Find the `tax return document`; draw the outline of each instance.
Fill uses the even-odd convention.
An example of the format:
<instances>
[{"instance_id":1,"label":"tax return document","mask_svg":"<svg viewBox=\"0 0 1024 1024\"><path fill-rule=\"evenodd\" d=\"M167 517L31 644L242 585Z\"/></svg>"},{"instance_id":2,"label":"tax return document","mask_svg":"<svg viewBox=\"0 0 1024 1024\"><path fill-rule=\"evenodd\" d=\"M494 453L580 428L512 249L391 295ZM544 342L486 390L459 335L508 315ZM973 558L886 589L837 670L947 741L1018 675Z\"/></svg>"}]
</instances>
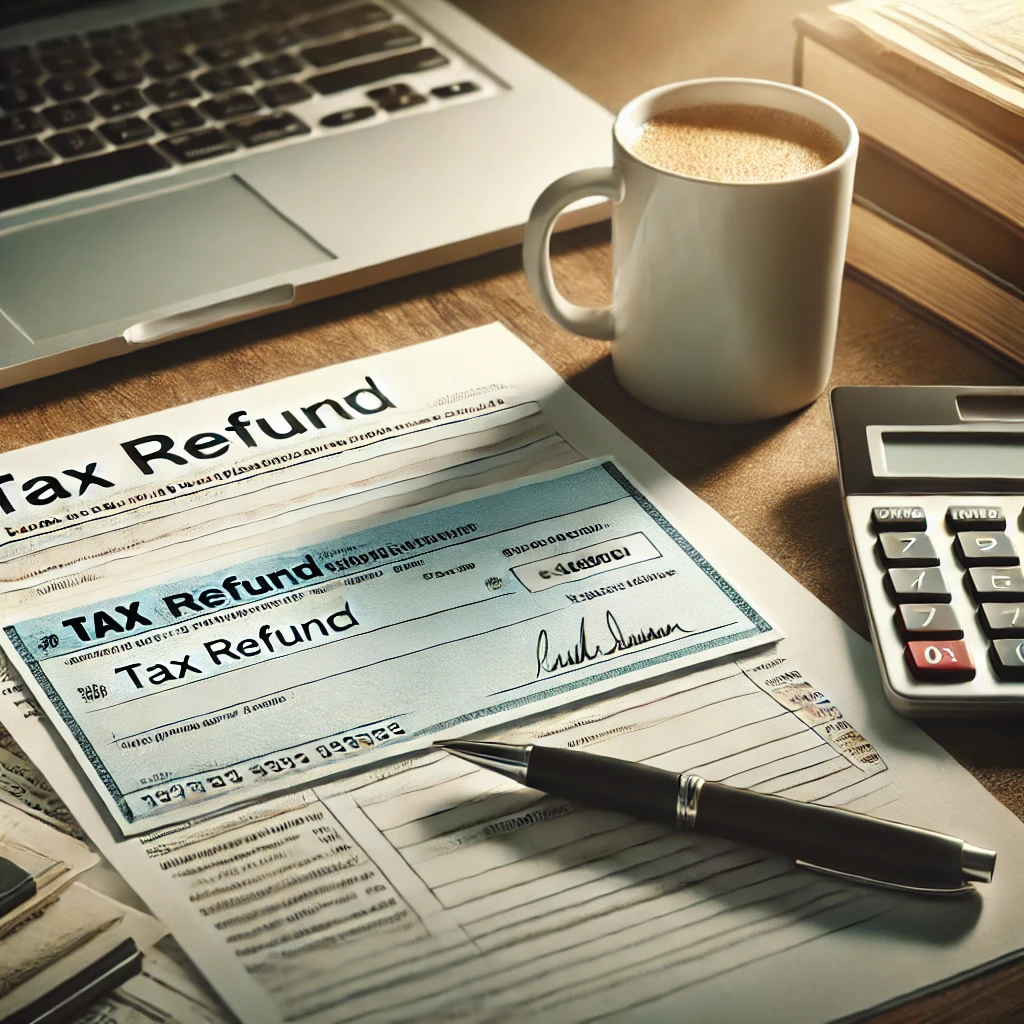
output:
<instances>
[{"instance_id":1,"label":"tax return document","mask_svg":"<svg viewBox=\"0 0 1024 1024\"><path fill-rule=\"evenodd\" d=\"M780 568L632 444L501 326L493 325L0 456L4 684L0 688L0 719L64 800L88 836L164 922L243 1023L441 1020L827 1020L848 1017L1017 954L1024 944L1024 827L943 751L885 704L871 649ZM546 797L429 748L431 739L470 734L570 745L806 800L819 800L949 832L1000 852L994 882L973 898L924 900L798 870L789 859Z\"/></svg>"}]
</instances>

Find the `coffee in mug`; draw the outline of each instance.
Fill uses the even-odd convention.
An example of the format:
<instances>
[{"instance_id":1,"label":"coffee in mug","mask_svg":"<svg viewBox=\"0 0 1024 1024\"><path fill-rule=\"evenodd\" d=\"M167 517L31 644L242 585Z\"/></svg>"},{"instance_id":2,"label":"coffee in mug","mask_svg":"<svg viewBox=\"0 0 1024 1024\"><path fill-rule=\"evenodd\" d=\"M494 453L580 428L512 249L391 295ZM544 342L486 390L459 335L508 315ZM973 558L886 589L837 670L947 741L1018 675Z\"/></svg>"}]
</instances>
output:
<instances>
[{"instance_id":1,"label":"coffee in mug","mask_svg":"<svg viewBox=\"0 0 1024 1024\"><path fill-rule=\"evenodd\" d=\"M716 104L673 109L654 116L643 122L627 142L632 152L647 163L684 176L720 182L766 182L801 176L824 168L840 157L844 148L838 138L821 125L801 115L775 108L740 104Z\"/></svg>"},{"instance_id":2,"label":"coffee in mug","mask_svg":"<svg viewBox=\"0 0 1024 1024\"><path fill-rule=\"evenodd\" d=\"M663 86L635 98L620 112L613 126L613 166L580 169L554 182L539 196L525 228L524 265L533 295L553 321L581 335L610 341L614 373L624 389L651 407L682 418L729 424L764 419L802 408L822 394L832 363L858 137L852 120L831 102L795 86L748 79L706 79ZM558 214L570 203L596 194L612 201L613 302L605 307L584 307L569 302L555 287L549 255L550 234Z\"/></svg>"}]
</instances>

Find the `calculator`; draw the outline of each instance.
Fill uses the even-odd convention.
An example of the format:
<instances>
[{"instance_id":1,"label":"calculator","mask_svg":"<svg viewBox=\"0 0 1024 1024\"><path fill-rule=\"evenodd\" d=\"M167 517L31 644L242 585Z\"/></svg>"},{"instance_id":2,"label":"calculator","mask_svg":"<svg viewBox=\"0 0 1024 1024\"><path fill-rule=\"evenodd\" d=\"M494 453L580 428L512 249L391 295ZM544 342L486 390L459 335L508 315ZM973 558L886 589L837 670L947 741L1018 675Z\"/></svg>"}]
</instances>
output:
<instances>
[{"instance_id":1,"label":"calculator","mask_svg":"<svg viewBox=\"0 0 1024 1024\"><path fill-rule=\"evenodd\" d=\"M1019 552L1024 551L1024 388L930 387L835 387L830 398L845 516L886 696L897 711L912 717L1024 712L1024 580Z\"/></svg>"}]
</instances>

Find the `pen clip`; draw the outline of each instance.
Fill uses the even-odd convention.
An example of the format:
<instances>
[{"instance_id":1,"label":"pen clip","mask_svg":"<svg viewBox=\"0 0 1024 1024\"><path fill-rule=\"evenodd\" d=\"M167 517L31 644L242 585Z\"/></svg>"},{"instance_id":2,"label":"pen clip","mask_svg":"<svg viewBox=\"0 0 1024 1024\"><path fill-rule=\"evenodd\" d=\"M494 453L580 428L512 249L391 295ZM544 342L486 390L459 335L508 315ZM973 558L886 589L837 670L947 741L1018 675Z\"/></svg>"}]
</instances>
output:
<instances>
[{"instance_id":1,"label":"pen clip","mask_svg":"<svg viewBox=\"0 0 1024 1024\"><path fill-rule=\"evenodd\" d=\"M819 866L796 858L796 865L816 872L854 882L897 891L934 896L960 896L976 892L975 887L969 882L954 888L942 888L922 886L913 886L890 882L826 867Z\"/></svg>"}]
</instances>

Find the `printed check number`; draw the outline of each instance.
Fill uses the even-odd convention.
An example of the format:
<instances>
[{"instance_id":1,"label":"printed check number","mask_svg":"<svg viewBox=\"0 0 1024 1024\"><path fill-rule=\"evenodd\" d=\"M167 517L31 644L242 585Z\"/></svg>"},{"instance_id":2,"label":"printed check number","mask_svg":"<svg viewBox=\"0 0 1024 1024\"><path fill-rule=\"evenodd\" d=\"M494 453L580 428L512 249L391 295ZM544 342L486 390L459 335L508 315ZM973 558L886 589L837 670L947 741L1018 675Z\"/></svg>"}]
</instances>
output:
<instances>
[{"instance_id":1,"label":"printed check number","mask_svg":"<svg viewBox=\"0 0 1024 1024\"><path fill-rule=\"evenodd\" d=\"M241 563L199 566L190 576L160 577L152 587L7 625L3 641L124 831L137 832L429 744L445 730L483 728L589 692L606 690L647 672L690 664L773 640L778 635L611 462L587 463L350 534L320 534L295 551L262 553Z\"/></svg>"}]
</instances>

